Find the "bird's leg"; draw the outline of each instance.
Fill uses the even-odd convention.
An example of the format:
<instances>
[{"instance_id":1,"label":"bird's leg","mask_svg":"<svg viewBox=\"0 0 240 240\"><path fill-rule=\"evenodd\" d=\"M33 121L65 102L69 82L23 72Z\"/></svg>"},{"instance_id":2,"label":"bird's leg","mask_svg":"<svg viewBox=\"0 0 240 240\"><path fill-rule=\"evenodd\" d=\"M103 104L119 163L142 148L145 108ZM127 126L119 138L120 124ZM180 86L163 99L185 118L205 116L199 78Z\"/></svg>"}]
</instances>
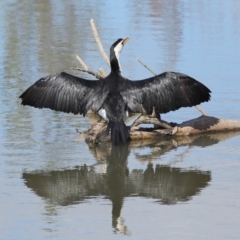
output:
<instances>
[{"instance_id":1,"label":"bird's leg","mask_svg":"<svg viewBox=\"0 0 240 240\"><path fill-rule=\"evenodd\" d=\"M161 114L157 113L156 112L155 106L153 106L152 114L148 116L151 118L157 118L160 122L161 117L160 119L160 115ZM154 128L158 128L158 125L154 124Z\"/></svg>"},{"instance_id":2,"label":"bird's leg","mask_svg":"<svg viewBox=\"0 0 240 240\"><path fill-rule=\"evenodd\" d=\"M145 117L145 116L147 113L141 104L141 113L137 119L135 120L130 128L130 131L134 131L139 129L138 125L139 125L144 121Z\"/></svg>"},{"instance_id":3,"label":"bird's leg","mask_svg":"<svg viewBox=\"0 0 240 240\"><path fill-rule=\"evenodd\" d=\"M157 124L154 124L154 128L158 128L159 126L165 129L168 129L173 127L171 126L165 121L161 120L161 117L159 112L157 112L155 107L153 106L152 114L148 116L150 117L148 118L154 118L159 121L158 122Z\"/></svg>"},{"instance_id":4,"label":"bird's leg","mask_svg":"<svg viewBox=\"0 0 240 240\"><path fill-rule=\"evenodd\" d=\"M157 112L156 111L155 107L153 106L152 114L150 115L148 115L148 117L153 118L161 119L160 116L161 115Z\"/></svg>"},{"instance_id":5,"label":"bird's leg","mask_svg":"<svg viewBox=\"0 0 240 240\"><path fill-rule=\"evenodd\" d=\"M151 115L148 116L151 118L156 118L157 121L158 119L157 125L155 122L154 127L154 128L158 128L159 126L165 129L169 129L173 127L167 123L168 122L162 120L159 111L158 113L153 105L153 110Z\"/></svg>"},{"instance_id":6,"label":"bird's leg","mask_svg":"<svg viewBox=\"0 0 240 240\"><path fill-rule=\"evenodd\" d=\"M147 115L147 112L141 104L141 114L143 115Z\"/></svg>"}]
</instances>

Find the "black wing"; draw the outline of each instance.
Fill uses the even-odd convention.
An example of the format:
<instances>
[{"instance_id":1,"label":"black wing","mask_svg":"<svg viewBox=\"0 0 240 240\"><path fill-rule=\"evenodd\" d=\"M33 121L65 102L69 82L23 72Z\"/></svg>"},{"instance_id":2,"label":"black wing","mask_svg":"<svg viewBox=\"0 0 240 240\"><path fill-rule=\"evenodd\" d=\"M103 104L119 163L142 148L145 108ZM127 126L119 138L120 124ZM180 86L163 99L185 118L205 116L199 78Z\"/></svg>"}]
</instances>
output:
<instances>
[{"instance_id":1,"label":"black wing","mask_svg":"<svg viewBox=\"0 0 240 240\"><path fill-rule=\"evenodd\" d=\"M144 80L134 81L126 80L122 89L121 93L124 99L127 103L129 108L134 112L141 112L141 104L149 115L152 113L152 107L154 106L156 111L159 113L165 113L176 110L182 107L189 107L194 106L206 101L210 100L210 95L211 91L205 86L201 83L194 79L184 74L172 72L166 72L161 74Z\"/></svg>"},{"instance_id":2,"label":"black wing","mask_svg":"<svg viewBox=\"0 0 240 240\"><path fill-rule=\"evenodd\" d=\"M53 110L60 111L68 113L70 112L75 114L79 113L85 115L88 110L98 111L101 107L107 93L104 93L103 81L99 80L92 81L73 76L64 72L62 72L57 74L48 76L40 79L27 89L20 97L22 100L22 105L27 105L32 106L38 108L49 108Z\"/></svg>"}]
</instances>

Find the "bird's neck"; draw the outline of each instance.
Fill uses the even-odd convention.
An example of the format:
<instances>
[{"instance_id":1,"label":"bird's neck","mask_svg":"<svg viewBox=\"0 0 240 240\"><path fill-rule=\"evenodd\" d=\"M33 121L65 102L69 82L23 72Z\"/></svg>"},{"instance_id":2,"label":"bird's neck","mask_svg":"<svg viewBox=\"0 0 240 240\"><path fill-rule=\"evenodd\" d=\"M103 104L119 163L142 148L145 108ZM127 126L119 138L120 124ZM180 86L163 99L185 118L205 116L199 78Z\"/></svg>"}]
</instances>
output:
<instances>
[{"instance_id":1,"label":"bird's neck","mask_svg":"<svg viewBox=\"0 0 240 240\"><path fill-rule=\"evenodd\" d=\"M110 61L111 71L117 73L121 73L121 69L119 60L119 56L114 55L116 54L111 54L110 57Z\"/></svg>"},{"instance_id":2,"label":"bird's neck","mask_svg":"<svg viewBox=\"0 0 240 240\"><path fill-rule=\"evenodd\" d=\"M115 60L114 60L110 62L111 68L111 70L112 72L121 73L121 70L119 62L116 58Z\"/></svg>"}]
</instances>

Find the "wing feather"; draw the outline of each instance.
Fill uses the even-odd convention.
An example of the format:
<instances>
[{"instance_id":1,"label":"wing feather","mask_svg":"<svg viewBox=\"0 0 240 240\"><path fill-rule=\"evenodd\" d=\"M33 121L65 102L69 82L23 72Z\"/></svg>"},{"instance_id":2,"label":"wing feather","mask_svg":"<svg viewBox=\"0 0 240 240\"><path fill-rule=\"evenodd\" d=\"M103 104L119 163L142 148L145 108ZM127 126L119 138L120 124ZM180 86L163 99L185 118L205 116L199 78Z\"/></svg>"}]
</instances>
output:
<instances>
[{"instance_id":1,"label":"wing feather","mask_svg":"<svg viewBox=\"0 0 240 240\"><path fill-rule=\"evenodd\" d=\"M40 79L27 89L20 97L22 100L22 105L29 105L38 108L49 108L53 110L77 114L81 114L85 115L88 110L98 111L101 107L104 100L107 94L104 92L103 83L102 81L96 80L95 81L83 79L66 73L62 72L57 74L51 75Z\"/></svg>"},{"instance_id":2,"label":"wing feather","mask_svg":"<svg viewBox=\"0 0 240 240\"><path fill-rule=\"evenodd\" d=\"M182 107L189 107L194 106L206 101L210 101L210 95L211 91L205 86L201 83L194 79L184 74L173 72L166 72L159 75L143 80L134 81L128 80L125 81L121 90L121 93L123 97L125 102L127 102L129 108L134 112L138 112L142 105L149 115L152 113L152 107L154 106L157 112L161 113L165 113L176 110Z\"/></svg>"}]
</instances>

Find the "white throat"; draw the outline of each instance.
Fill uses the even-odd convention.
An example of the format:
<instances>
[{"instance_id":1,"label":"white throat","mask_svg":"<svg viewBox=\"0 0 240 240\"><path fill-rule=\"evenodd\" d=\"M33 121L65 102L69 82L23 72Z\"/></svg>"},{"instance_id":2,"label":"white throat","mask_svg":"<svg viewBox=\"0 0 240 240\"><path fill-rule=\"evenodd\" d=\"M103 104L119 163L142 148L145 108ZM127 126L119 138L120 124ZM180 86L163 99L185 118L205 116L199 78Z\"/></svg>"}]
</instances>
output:
<instances>
[{"instance_id":1,"label":"white throat","mask_svg":"<svg viewBox=\"0 0 240 240\"><path fill-rule=\"evenodd\" d=\"M123 48L122 42L120 42L114 49L115 54L118 61L120 71L121 71L120 58L120 54Z\"/></svg>"}]
</instances>

